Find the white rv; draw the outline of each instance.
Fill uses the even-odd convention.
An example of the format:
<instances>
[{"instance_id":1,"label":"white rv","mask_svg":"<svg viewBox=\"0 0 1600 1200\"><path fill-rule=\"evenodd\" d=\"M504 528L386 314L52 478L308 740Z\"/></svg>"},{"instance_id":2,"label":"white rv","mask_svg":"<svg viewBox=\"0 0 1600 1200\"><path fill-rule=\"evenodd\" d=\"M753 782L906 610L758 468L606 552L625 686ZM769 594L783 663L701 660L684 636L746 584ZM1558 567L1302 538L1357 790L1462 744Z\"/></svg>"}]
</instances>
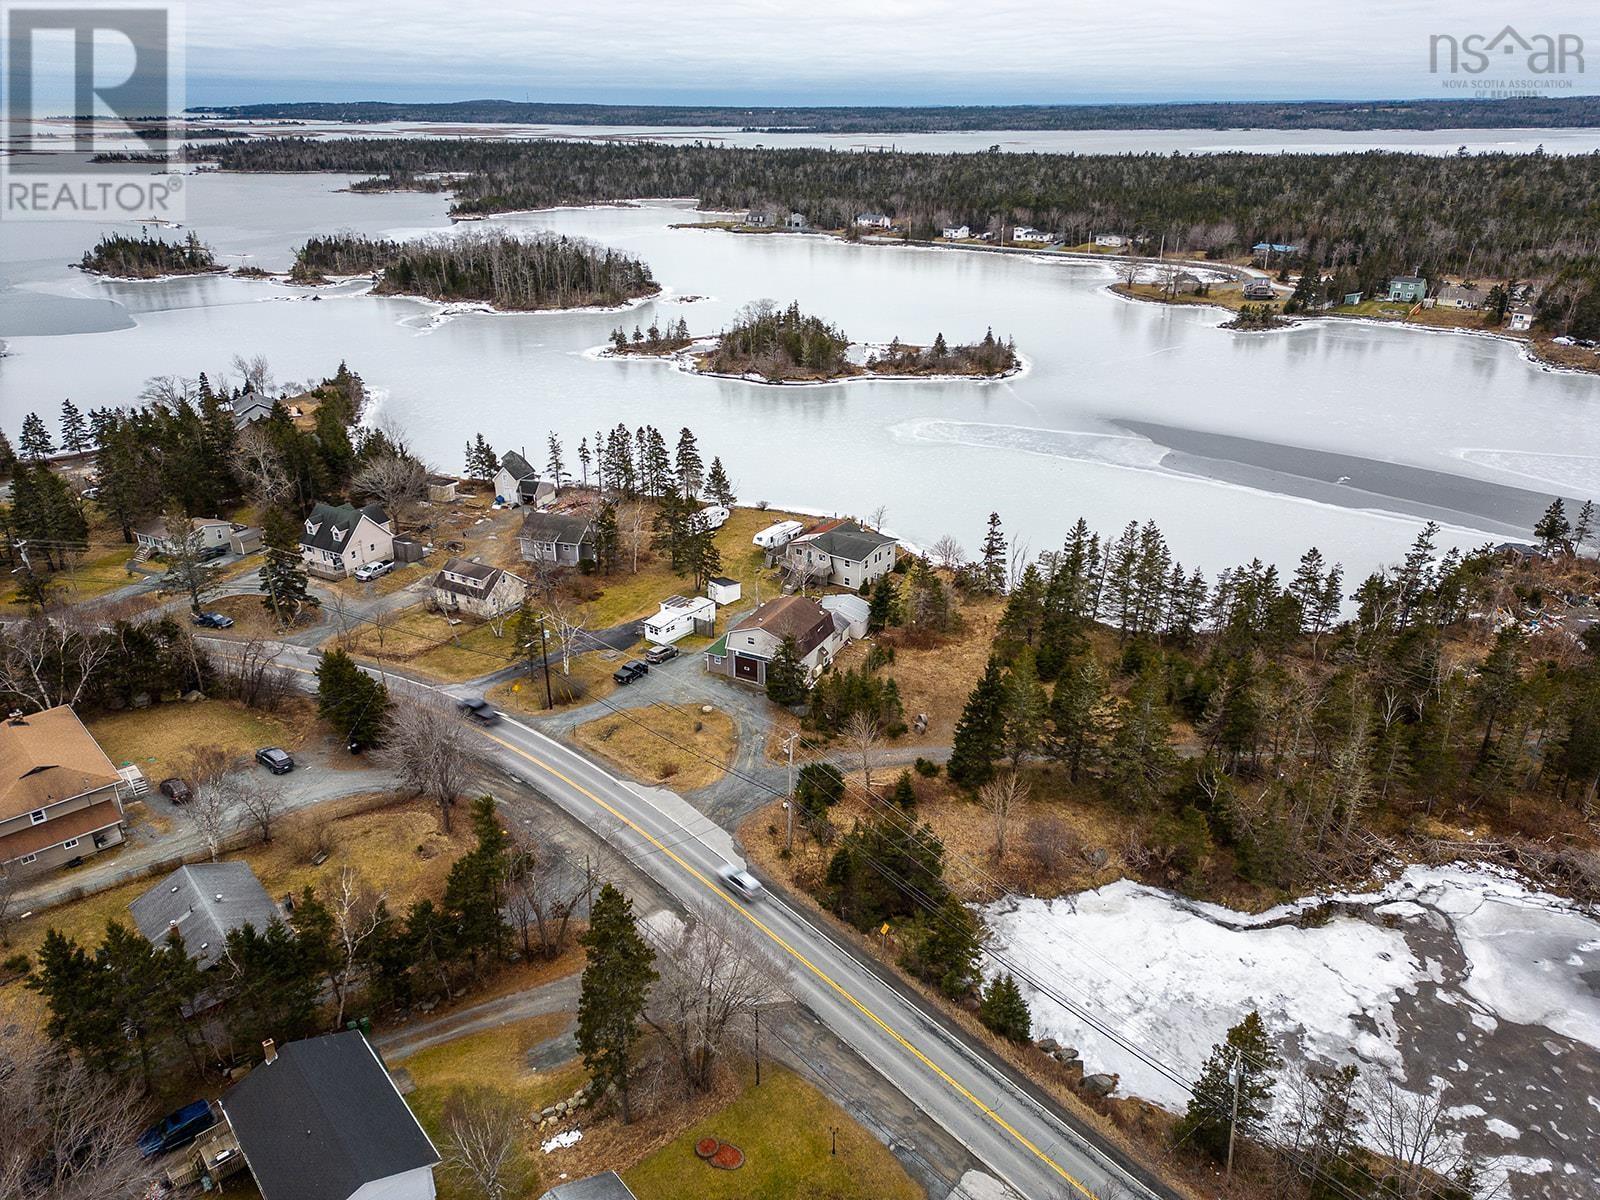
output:
<instances>
[{"instance_id":1,"label":"white rv","mask_svg":"<svg viewBox=\"0 0 1600 1200\"><path fill-rule=\"evenodd\" d=\"M696 631L698 626L706 635L713 631L716 609L716 603L708 597L673 596L662 602L657 613L643 622L643 631L646 639L654 645L669 645Z\"/></svg>"},{"instance_id":2,"label":"white rv","mask_svg":"<svg viewBox=\"0 0 1600 1200\"><path fill-rule=\"evenodd\" d=\"M754 535L752 541L755 546L768 550L774 550L784 546L805 528L800 521L788 520L775 523Z\"/></svg>"},{"instance_id":3,"label":"white rv","mask_svg":"<svg viewBox=\"0 0 1600 1200\"><path fill-rule=\"evenodd\" d=\"M712 505L701 510L697 516L703 528L713 530L719 529L730 519L731 513L729 509L720 505Z\"/></svg>"}]
</instances>

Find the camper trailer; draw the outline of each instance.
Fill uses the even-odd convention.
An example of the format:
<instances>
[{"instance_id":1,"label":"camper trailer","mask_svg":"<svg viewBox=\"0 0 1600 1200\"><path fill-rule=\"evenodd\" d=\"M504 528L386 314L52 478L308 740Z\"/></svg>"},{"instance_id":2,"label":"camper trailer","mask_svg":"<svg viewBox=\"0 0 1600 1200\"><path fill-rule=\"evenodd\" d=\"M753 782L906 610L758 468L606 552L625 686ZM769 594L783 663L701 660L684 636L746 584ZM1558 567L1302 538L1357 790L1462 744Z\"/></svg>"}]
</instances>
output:
<instances>
[{"instance_id":1,"label":"camper trailer","mask_svg":"<svg viewBox=\"0 0 1600 1200\"><path fill-rule=\"evenodd\" d=\"M708 635L713 632L717 604L708 597L673 596L662 602L658 612L642 622L645 639L656 645L669 645L696 631Z\"/></svg>"},{"instance_id":2,"label":"camper trailer","mask_svg":"<svg viewBox=\"0 0 1600 1200\"><path fill-rule=\"evenodd\" d=\"M775 550L784 546L805 528L800 521L786 520L774 524L758 532L752 539L754 545L766 550Z\"/></svg>"},{"instance_id":3,"label":"camper trailer","mask_svg":"<svg viewBox=\"0 0 1600 1200\"><path fill-rule=\"evenodd\" d=\"M703 528L711 530L720 529L729 519L731 515L729 508L719 505L713 505L702 509L697 516Z\"/></svg>"}]
</instances>

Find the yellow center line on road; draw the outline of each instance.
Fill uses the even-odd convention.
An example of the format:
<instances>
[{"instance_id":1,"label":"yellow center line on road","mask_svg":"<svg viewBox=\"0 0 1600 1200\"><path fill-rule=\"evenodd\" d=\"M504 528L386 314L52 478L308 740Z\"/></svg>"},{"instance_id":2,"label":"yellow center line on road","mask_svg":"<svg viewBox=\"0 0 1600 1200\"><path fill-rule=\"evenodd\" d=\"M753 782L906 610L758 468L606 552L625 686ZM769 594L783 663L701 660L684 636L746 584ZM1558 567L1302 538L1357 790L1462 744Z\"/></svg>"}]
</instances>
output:
<instances>
[{"instance_id":1,"label":"yellow center line on road","mask_svg":"<svg viewBox=\"0 0 1600 1200\"><path fill-rule=\"evenodd\" d=\"M1097 1200L1094 1193L992 1108L957 1081L840 984L781 936L656 837L606 801L537 756L490 733L484 733L490 740L533 764L589 799L641 836L695 879L707 890L743 917L911 1054L950 1087L1067 1182L1086 1200Z\"/></svg>"}]
</instances>

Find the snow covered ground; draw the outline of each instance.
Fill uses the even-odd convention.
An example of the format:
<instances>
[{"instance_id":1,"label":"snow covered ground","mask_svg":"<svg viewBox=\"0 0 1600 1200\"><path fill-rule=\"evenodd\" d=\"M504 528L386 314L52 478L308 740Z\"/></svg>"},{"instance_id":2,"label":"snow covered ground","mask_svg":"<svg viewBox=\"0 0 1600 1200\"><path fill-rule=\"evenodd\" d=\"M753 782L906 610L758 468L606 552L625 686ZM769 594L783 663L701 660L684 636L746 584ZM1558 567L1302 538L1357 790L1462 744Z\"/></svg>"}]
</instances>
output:
<instances>
[{"instance_id":1,"label":"snow covered ground","mask_svg":"<svg viewBox=\"0 0 1600 1200\"><path fill-rule=\"evenodd\" d=\"M1328 1065L1354 1062L1419 1093L1443 1089L1458 1137L1510 1175L1512 1196L1564 1197L1600 1196L1600 924L1562 899L1536 892L1507 875L1456 866L1412 869L1374 893L1312 898L1251 916L1126 881L1055 902L1011 896L984 911L995 947L1041 986L1028 988L1036 1032L1080 1049L1087 1070L1117 1072L1121 1089L1177 1110L1209 1049L1247 1012L1256 1008L1290 1062ZM1301 913L1331 899L1344 914L1306 927L1291 922ZM1102 1030L1073 1014L1061 1000L1092 1014Z\"/></svg>"}]
</instances>

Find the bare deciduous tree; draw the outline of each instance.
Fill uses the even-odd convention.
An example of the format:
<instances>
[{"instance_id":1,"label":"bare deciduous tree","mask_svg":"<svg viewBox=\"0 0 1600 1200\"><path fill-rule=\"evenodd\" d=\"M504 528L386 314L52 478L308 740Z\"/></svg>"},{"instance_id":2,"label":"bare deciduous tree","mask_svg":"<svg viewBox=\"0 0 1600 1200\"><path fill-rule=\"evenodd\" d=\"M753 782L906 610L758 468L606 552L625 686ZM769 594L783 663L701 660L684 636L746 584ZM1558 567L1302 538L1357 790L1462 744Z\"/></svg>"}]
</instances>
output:
<instances>
[{"instance_id":1,"label":"bare deciduous tree","mask_svg":"<svg viewBox=\"0 0 1600 1200\"><path fill-rule=\"evenodd\" d=\"M398 770L405 785L429 797L439 806L442 829L450 832L450 809L469 779L484 763L475 737L443 703L432 699L407 698L395 704L381 757Z\"/></svg>"},{"instance_id":2,"label":"bare deciduous tree","mask_svg":"<svg viewBox=\"0 0 1600 1200\"><path fill-rule=\"evenodd\" d=\"M513 1098L490 1088L457 1089L445 1097L443 1118L446 1134L443 1149L446 1171L454 1175L485 1200L500 1200L525 1194L531 1179L522 1146L527 1124L521 1107Z\"/></svg>"},{"instance_id":3,"label":"bare deciduous tree","mask_svg":"<svg viewBox=\"0 0 1600 1200\"><path fill-rule=\"evenodd\" d=\"M264 397L269 396L275 389L275 381L267 358L263 355L254 355L247 359L242 354L234 354L231 363L231 369L240 376L244 388Z\"/></svg>"},{"instance_id":4,"label":"bare deciduous tree","mask_svg":"<svg viewBox=\"0 0 1600 1200\"><path fill-rule=\"evenodd\" d=\"M284 647L279 643L252 638L242 644L236 653L227 659L224 674L232 682L237 699L249 707L271 712L280 709L293 687L290 671L277 663Z\"/></svg>"},{"instance_id":5,"label":"bare deciduous tree","mask_svg":"<svg viewBox=\"0 0 1600 1200\"><path fill-rule=\"evenodd\" d=\"M930 560L936 565L947 570L955 570L964 563L965 551L961 544L952 536L947 534L940 537L929 549Z\"/></svg>"},{"instance_id":6,"label":"bare deciduous tree","mask_svg":"<svg viewBox=\"0 0 1600 1200\"><path fill-rule=\"evenodd\" d=\"M979 798L991 815L995 837L995 858L1004 858L1007 846L1007 835L1012 814L1027 798L1030 785L1014 770L1009 770L980 787Z\"/></svg>"},{"instance_id":7,"label":"bare deciduous tree","mask_svg":"<svg viewBox=\"0 0 1600 1200\"><path fill-rule=\"evenodd\" d=\"M190 786L192 795L180 811L195 828L205 845L212 863L217 861L227 835L236 828L239 810L238 790L229 776L236 764L228 753L220 746L208 745L194 748L188 757L183 773Z\"/></svg>"},{"instance_id":8,"label":"bare deciduous tree","mask_svg":"<svg viewBox=\"0 0 1600 1200\"><path fill-rule=\"evenodd\" d=\"M144 1110L134 1089L116 1076L91 1069L77 1057L53 1047L33 1025L18 1014L0 1012L0 1129L6 1130L0 1158L0 1197L36 1200L118 1200L143 1194L156 1178L156 1171L139 1153L136 1140L144 1122Z\"/></svg>"},{"instance_id":9,"label":"bare deciduous tree","mask_svg":"<svg viewBox=\"0 0 1600 1200\"><path fill-rule=\"evenodd\" d=\"M1384 1193L1408 1200L1420 1200L1435 1193L1438 1176L1450 1176L1469 1166L1470 1159L1449 1127L1447 1107L1442 1090L1417 1093L1406 1090L1389 1077L1370 1074L1364 1079L1368 1117L1367 1134L1380 1153L1380 1180Z\"/></svg>"},{"instance_id":10,"label":"bare deciduous tree","mask_svg":"<svg viewBox=\"0 0 1600 1200\"><path fill-rule=\"evenodd\" d=\"M41 710L61 705L77 706L99 667L114 650L114 639L96 636L96 630L78 613L70 609L48 617L41 615L0 627L0 689L36 705Z\"/></svg>"},{"instance_id":11,"label":"bare deciduous tree","mask_svg":"<svg viewBox=\"0 0 1600 1200\"><path fill-rule=\"evenodd\" d=\"M325 903L333 919L333 934L336 962L329 976L338 1008L334 1028L342 1027L352 979L356 972L363 948L380 927L385 893L372 888L355 868L347 865L342 868L335 879L324 887Z\"/></svg>"},{"instance_id":12,"label":"bare deciduous tree","mask_svg":"<svg viewBox=\"0 0 1600 1200\"><path fill-rule=\"evenodd\" d=\"M857 754L863 776L864 787L869 793L872 789L872 771L878 745L882 735L882 729L878 720L864 710L858 710L850 716L843 731Z\"/></svg>"},{"instance_id":13,"label":"bare deciduous tree","mask_svg":"<svg viewBox=\"0 0 1600 1200\"><path fill-rule=\"evenodd\" d=\"M233 468L243 482L250 497L265 507L279 507L293 492L293 484L283 463L281 454L264 429L252 422L237 434L232 460Z\"/></svg>"},{"instance_id":14,"label":"bare deciduous tree","mask_svg":"<svg viewBox=\"0 0 1600 1200\"><path fill-rule=\"evenodd\" d=\"M756 944L749 930L728 910L720 908L695 912L669 946L655 958L660 975L651 992L645 1018L678 1068L687 1091L708 1091L720 1054L745 1042L753 1033L753 1015L758 1008L778 1001L785 993L787 975L783 967Z\"/></svg>"},{"instance_id":15,"label":"bare deciduous tree","mask_svg":"<svg viewBox=\"0 0 1600 1200\"><path fill-rule=\"evenodd\" d=\"M273 826L282 809L282 794L276 789L248 776L237 775L229 777L228 784L231 790L239 821L252 827L262 843L271 843Z\"/></svg>"},{"instance_id":16,"label":"bare deciduous tree","mask_svg":"<svg viewBox=\"0 0 1600 1200\"><path fill-rule=\"evenodd\" d=\"M409 525L416 509L427 497L427 471L421 462L408 456L386 454L372 458L357 470L351 480L351 490L376 498L399 527Z\"/></svg>"},{"instance_id":17,"label":"bare deciduous tree","mask_svg":"<svg viewBox=\"0 0 1600 1200\"><path fill-rule=\"evenodd\" d=\"M506 910L514 926L521 929L524 955L531 958L536 953L549 960L557 957L568 947L571 919L584 908L593 892L597 874L594 862L586 855L582 866L566 861L547 831L538 830L517 837L510 856L507 877Z\"/></svg>"},{"instance_id":18,"label":"bare deciduous tree","mask_svg":"<svg viewBox=\"0 0 1600 1200\"><path fill-rule=\"evenodd\" d=\"M15 895L19 882L15 873L0 866L0 947L10 947L10 931L16 919Z\"/></svg>"}]
</instances>

